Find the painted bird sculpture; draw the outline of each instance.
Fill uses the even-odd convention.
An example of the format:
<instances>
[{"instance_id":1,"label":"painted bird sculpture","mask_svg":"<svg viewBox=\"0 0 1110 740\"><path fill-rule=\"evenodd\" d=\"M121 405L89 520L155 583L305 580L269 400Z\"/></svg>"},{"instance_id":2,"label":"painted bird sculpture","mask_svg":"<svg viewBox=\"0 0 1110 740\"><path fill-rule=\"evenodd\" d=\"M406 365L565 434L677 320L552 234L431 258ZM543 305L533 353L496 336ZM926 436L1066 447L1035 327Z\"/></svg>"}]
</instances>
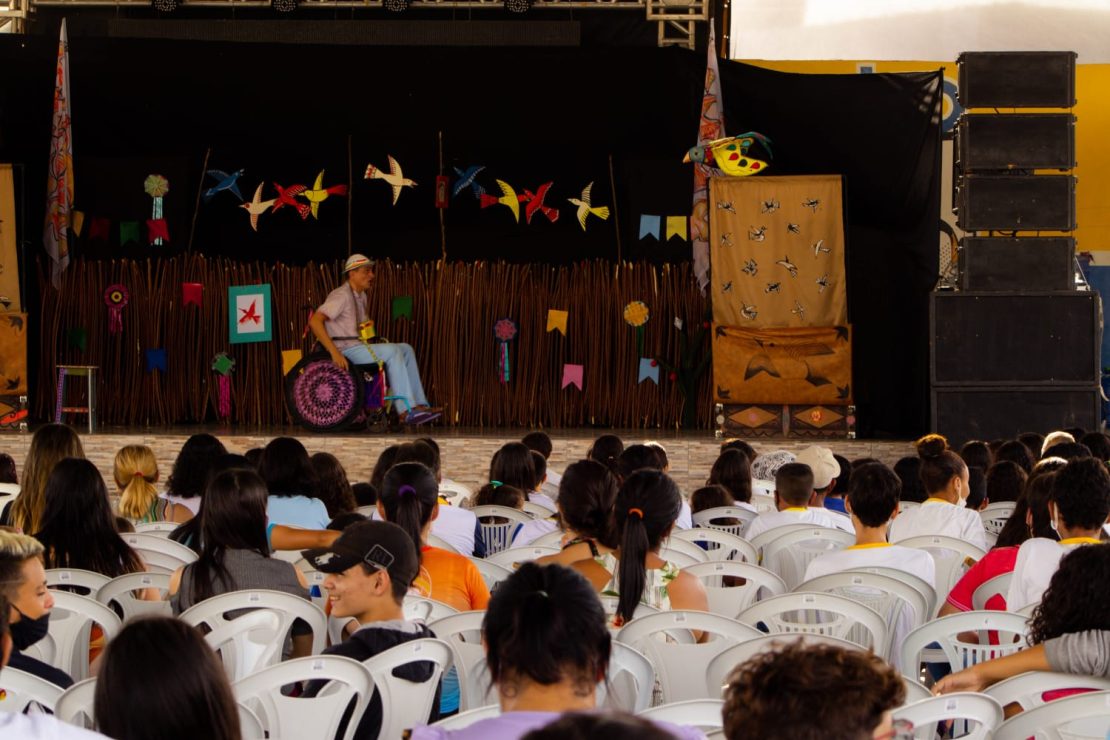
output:
<instances>
[{"instance_id":1,"label":"painted bird sculpture","mask_svg":"<svg viewBox=\"0 0 1110 740\"><path fill-rule=\"evenodd\" d=\"M265 201L261 201L261 195L264 183L259 183L252 200L244 203L239 206L248 212L251 226L254 231L258 232L258 222L259 216L266 212L275 203L276 199L272 199Z\"/></svg>"},{"instance_id":2,"label":"painted bird sculpture","mask_svg":"<svg viewBox=\"0 0 1110 740\"><path fill-rule=\"evenodd\" d=\"M730 176L749 176L762 171L768 167L768 162L749 155L749 151L753 143L759 143L771 154L770 139L756 132L747 132L741 135L714 140L702 146L695 146L688 150L683 161L687 163L691 162L717 168L724 174Z\"/></svg>"},{"instance_id":3,"label":"painted bird sculpture","mask_svg":"<svg viewBox=\"0 0 1110 740\"><path fill-rule=\"evenodd\" d=\"M296 199L296 196L301 195L307 190L306 186L302 184L297 184L291 185L286 188L275 182L272 183L278 194L271 212L275 213L285 206L289 206L295 209L299 214L303 220L307 218L310 212L309 205Z\"/></svg>"},{"instance_id":4,"label":"painted bird sculpture","mask_svg":"<svg viewBox=\"0 0 1110 740\"><path fill-rule=\"evenodd\" d=\"M389 163L389 173L385 172L371 164L367 166L363 179L382 179L391 186L393 195L392 203L395 207L403 187L415 187L417 183L410 179L404 177L401 166L391 155L386 155Z\"/></svg>"},{"instance_id":5,"label":"painted bird sculpture","mask_svg":"<svg viewBox=\"0 0 1110 740\"><path fill-rule=\"evenodd\" d=\"M485 193L484 189L476 180L477 175L486 168L483 166L472 166L464 170L457 167L452 167L458 176L452 193L452 197L456 197L465 189L469 187L476 199L480 199L481 195Z\"/></svg>"},{"instance_id":6,"label":"painted bird sculpture","mask_svg":"<svg viewBox=\"0 0 1110 740\"><path fill-rule=\"evenodd\" d=\"M608 219L610 212L609 208L605 206L596 207L592 206L591 197L592 181L583 189L580 199L568 198L569 202L577 207L577 218L584 232L586 229L586 223L588 216L592 214L603 220Z\"/></svg>"},{"instance_id":7,"label":"painted bird sculpture","mask_svg":"<svg viewBox=\"0 0 1110 740\"><path fill-rule=\"evenodd\" d=\"M496 196L483 193L480 197L480 207L484 209L488 207L500 204L508 207L512 211L515 221L519 224L520 206L520 198L511 185L502 180L494 180L502 192L502 196Z\"/></svg>"},{"instance_id":8,"label":"painted bird sculpture","mask_svg":"<svg viewBox=\"0 0 1110 740\"><path fill-rule=\"evenodd\" d=\"M313 218L318 218L318 211L319 205L332 195L343 196L347 194L347 185L337 185L325 188L323 186L323 179L325 171L321 170L316 179L312 188L305 190L302 194L309 202L310 211Z\"/></svg>"},{"instance_id":9,"label":"painted bird sculpture","mask_svg":"<svg viewBox=\"0 0 1110 740\"><path fill-rule=\"evenodd\" d=\"M208 202L217 194L222 191L228 191L234 194L241 201L245 200L238 188L238 179L244 174L245 170L241 169L229 174L223 171L212 169L205 173L216 180L217 184L203 192L203 201Z\"/></svg>"},{"instance_id":10,"label":"painted bird sculpture","mask_svg":"<svg viewBox=\"0 0 1110 740\"><path fill-rule=\"evenodd\" d=\"M544 204L544 200L548 192L553 185L553 182L547 182L538 187L535 193L527 189L524 190L522 195L518 196L519 201L525 204L526 223L530 225L533 215L538 211L548 218L551 223L555 223L559 217L559 210Z\"/></svg>"}]
</instances>

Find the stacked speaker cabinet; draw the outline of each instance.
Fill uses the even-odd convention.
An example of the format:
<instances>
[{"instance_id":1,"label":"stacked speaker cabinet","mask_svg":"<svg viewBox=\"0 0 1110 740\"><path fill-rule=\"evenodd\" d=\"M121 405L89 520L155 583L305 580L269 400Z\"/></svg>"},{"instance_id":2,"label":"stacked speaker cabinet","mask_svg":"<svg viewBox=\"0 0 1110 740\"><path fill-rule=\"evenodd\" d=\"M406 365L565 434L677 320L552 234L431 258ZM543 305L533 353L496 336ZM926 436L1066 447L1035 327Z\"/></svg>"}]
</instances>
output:
<instances>
[{"instance_id":1,"label":"stacked speaker cabinet","mask_svg":"<svg viewBox=\"0 0 1110 740\"><path fill-rule=\"evenodd\" d=\"M1065 427L1098 427L1100 402L1102 310L1099 294L1076 286L1075 239L1067 234L1075 229L1075 118L1069 109L1075 104L1075 54L1071 52L976 52L959 56L959 101L967 111L958 121L955 136L955 206L958 226L968 234L960 242L958 283L950 289L934 292L930 309L932 410L932 427L958 445L968 440L1012 437L1023 431L1045 431Z\"/></svg>"}]
</instances>

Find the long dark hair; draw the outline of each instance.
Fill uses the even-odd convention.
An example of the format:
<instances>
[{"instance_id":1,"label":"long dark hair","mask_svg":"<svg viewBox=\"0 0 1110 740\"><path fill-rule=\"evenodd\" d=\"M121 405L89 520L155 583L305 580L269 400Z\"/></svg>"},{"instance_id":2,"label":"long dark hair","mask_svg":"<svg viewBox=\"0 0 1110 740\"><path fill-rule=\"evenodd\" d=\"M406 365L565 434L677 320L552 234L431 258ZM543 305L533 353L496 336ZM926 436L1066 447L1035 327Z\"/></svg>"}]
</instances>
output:
<instances>
[{"instance_id":1,"label":"long dark hair","mask_svg":"<svg viewBox=\"0 0 1110 740\"><path fill-rule=\"evenodd\" d=\"M894 472L898 475L902 483L901 501L924 502L927 497L920 475L922 461L920 457L908 456L898 460L893 467Z\"/></svg>"},{"instance_id":2,"label":"long dark hair","mask_svg":"<svg viewBox=\"0 0 1110 740\"><path fill-rule=\"evenodd\" d=\"M1063 463L1042 462L1036 466L1017 500L1013 511L1002 528L996 541L995 548L1019 546L1031 537L1041 537L1055 540L1059 539L1058 534L1051 528L1048 503L1051 499L1054 483L1054 471L1063 467ZM1032 512L1032 525L1027 524L1026 518Z\"/></svg>"},{"instance_id":3,"label":"long dark hair","mask_svg":"<svg viewBox=\"0 0 1110 740\"><path fill-rule=\"evenodd\" d=\"M536 489L537 480L532 450L522 443L514 442L503 445L492 457L489 472L489 481L499 481L504 484L516 487L528 493Z\"/></svg>"},{"instance_id":4,"label":"long dark hair","mask_svg":"<svg viewBox=\"0 0 1110 740\"><path fill-rule=\"evenodd\" d=\"M142 571L144 567L140 558L119 536L103 479L94 465L85 459L67 458L57 463L47 482L41 530L34 535L44 546L44 567L49 568L72 568L88 570L110 577Z\"/></svg>"},{"instance_id":5,"label":"long dark hair","mask_svg":"<svg viewBox=\"0 0 1110 740\"><path fill-rule=\"evenodd\" d=\"M617 467L618 460L624 449L624 444L619 436L611 434L603 434L594 440L587 453L587 458L598 462L609 468L614 474L618 474Z\"/></svg>"},{"instance_id":6,"label":"long dark hair","mask_svg":"<svg viewBox=\"0 0 1110 740\"><path fill-rule=\"evenodd\" d=\"M207 484L212 463L217 457L226 453L226 449L217 438L209 434L203 433L190 436L183 446L173 465L171 473L166 483L167 493L183 498L190 498L203 495Z\"/></svg>"},{"instance_id":7,"label":"long dark hair","mask_svg":"<svg viewBox=\"0 0 1110 740\"><path fill-rule=\"evenodd\" d=\"M204 500L202 496L198 511L196 515L180 525L170 533L169 538L186 545L199 553L200 548L201 532L200 524L201 518L200 514L204 507ZM256 470L247 457L243 455L225 453L218 456L209 463L209 476L205 483L205 488L214 476L226 470L237 469Z\"/></svg>"},{"instance_id":8,"label":"long dark hair","mask_svg":"<svg viewBox=\"0 0 1110 740\"><path fill-rule=\"evenodd\" d=\"M129 622L107 646L95 688L94 711L99 731L116 740L144 740L153 734L162 740L240 740L241 732L237 707L223 665L196 629L177 619L162 617L144 617Z\"/></svg>"},{"instance_id":9,"label":"long dark hair","mask_svg":"<svg viewBox=\"0 0 1110 740\"><path fill-rule=\"evenodd\" d=\"M620 556L618 568L619 598L617 613L625 622L630 621L643 595L646 582L645 559L648 553L658 549L680 514L682 501L677 484L667 475L657 470L641 469L629 475L621 486L615 502L614 519L620 547Z\"/></svg>"},{"instance_id":10,"label":"long dark hair","mask_svg":"<svg viewBox=\"0 0 1110 740\"><path fill-rule=\"evenodd\" d=\"M355 511L358 505L356 501L344 467L337 458L329 453L322 452L312 455L310 460L316 476L316 496L325 504L330 518L334 518L340 514Z\"/></svg>"},{"instance_id":11,"label":"long dark hair","mask_svg":"<svg viewBox=\"0 0 1110 740\"><path fill-rule=\"evenodd\" d=\"M390 445L383 450L379 455L372 471L369 483L374 487L375 491L380 491L382 487L382 483L387 472L393 465L402 445Z\"/></svg>"},{"instance_id":12,"label":"long dark hair","mask_svg":"<svg viewBox=\"0 0 1110 740\"><path fill-rule=\"evenodd\" d=\"M734 500L738 502L750 503L752 494L750 462L746 454L739 450L731 449L722 452L712 466L707 485L718 484L730 492Z\"/></svg>"},{"instance_id":13,"label":"long dark hair","mask_svg":"<svg viewBox=\"0 0 1110 740\"><path fill-rule=\"evenodd\" d=\"M315 496L316 476L307 451L300 441L291 437L277 437L267 444L260 459L258 471L265 482L270 494L278 496L294 496L299 495L311 497Z\"/></svg>"},{"instance_id":14,"label":"long dark hair","mask_svg":"<svg viewBox=\"0 0 1110 740\"><path fill-rule=\"evenodd\" d=\"M387 472L383 480L378 500L384 511L386 521L396 524L406 531L413 541L418 553L422 551L422 533L438 503L438 486L433 473L427 466L416 462L407 462L395 465Z\"/></svg>"},{"instance_id":15,"label":"long dark hair","mask_svg":"<svg viewBox=\"0 0 1110 740\"><path fill-rule=\"evenodd\" d=\"M1091 544L1077 547L1063 557L1040 603L1034 610L1030 625L1029 644L1034 645L1065 634L1094 630L1110 630L1110 594L1105 585L1110 578L1110 544Z\"/></svg>"},{"instance_id":16,"label":"long dark hair","mask_svg":"<svg viewBox=\"0 0 1110 740\"><path fill-rule=\"evenodd\" d=\"M85 458L83 446L76 432L65 424L51 423L41 427L34 433L25 459L20 493L13 501L10 512L11 523L25 532L35 532L41 528L46 484L56 464L64 458Z\"/></svg>"},{"instance_id":17,"label":"long dark hair","mask_svg":"<svg viewBox=\"0 0 1110 740\"><path fill-rule=\"evenodd\" d=\"M569 465L565 470L560 484L557 504L563 525L583 537L600 542L611 549L617 545L612 516L619 485L616 477L608 466L592 460L582 460Z\"/></svg>"},{"instance_id":18,"label":"long dark hair","mask_svg":"<svg viewBox=\"0 0 1110 740\"><path fill-rule=\"evenodd\" d=\"M947 439L938 434L929 434L916 441L915 447L922 461L920 476L923 485L927 494L931 495L942 491L947 487L952 478L960 476L967 467L966 463L957 455L948 449Z\"/></svg>"},{"instance_id":19,"label":"long dark hair","mask_svg":"<svg viewBox=\"0 0 1110 740\"><path fill-rule=\"evenodd\" d=\"M199 517L200 523L201 545L197 561L190 565L192 576L191 603L197 603L214 595L216 580L222 582L227 589L234 589L236 585L223 563L227 550L249 550L269 558L269 548L266 535L267 517L267 488L261 477L253 471L244 469L233 469L216 474L208 485Z\"/></svg>"}]
</instances>

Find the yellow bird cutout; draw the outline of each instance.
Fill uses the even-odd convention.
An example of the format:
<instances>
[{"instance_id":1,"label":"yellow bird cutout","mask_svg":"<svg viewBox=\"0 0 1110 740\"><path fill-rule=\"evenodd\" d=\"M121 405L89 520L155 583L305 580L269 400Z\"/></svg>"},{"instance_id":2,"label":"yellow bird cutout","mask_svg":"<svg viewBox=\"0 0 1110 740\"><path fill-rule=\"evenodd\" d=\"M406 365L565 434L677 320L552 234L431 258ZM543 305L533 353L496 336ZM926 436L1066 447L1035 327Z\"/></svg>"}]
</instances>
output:
<instances>
[{"instance_id":1,"label":"yellow bird cutout","mask_svg":"<svg viewBox=\"0 0 1110 740\"><path fill-rule=\"evenodd\" d=\"M367 166L363 179L382 179L391 186L393 195L392 202L395 206L403 187L415 187L417 183L410 179L404 177L400 165L391 155L387 155L389 166L389 174L371 164Z\"/></svg>"},{"instance_id":2,"label":"yellow bird cutout","mask_svg":"<svg viewBox=\"0 0 1110 740\"><path fill-rule=\"evenodd\" d=\"M577 207L577 216L582 229L586 231L586 221L589 215L592 214L604 220L608 219L610 213L609 208L605 206L595 207L591 206L591 191L593 183L592 181L582 190L581 199L568 198L568 201Z\"/></svg>"},{"instance_id":3,"label":"yellow bird cutout","mask_svg":"<svg viewBox=\"0 0 1110 740\"><path fill-rule=\"evenodd\" d=\"M514 216L514 220L519 223L520 206L520 201L514 189L507 183L501 180L495 180L502 193L500 197L487 194L480 195L480 204L481 208L486 208L493 205L501 204L507 206L512 212Z\"/></svg>"},{"instance_id":4,"label":"yellow bird cutout","mask_svg":"<svg viewBox=\"0 0 1110 740\"><path fill-rule=\"evenodd\" d=\"M319 204L326 200L330 195L347 195L347 185L337 185L326 188L323 187L323 179L325 171L321 170L316 179L312 188L304 191L302 195L309 201L311 214L314 218L318 218L318 212Z\"/></svg>"},{"instance_id":5,"label":"yellow bird cutout","mask_svg":"<svg viewBox=\"0 0 1110 740\"><path fill-rule=\"evenodd\" d=\"M251 226L257 233L259 216L267 211L276 201L276 199L261 201L261 194L264 183L260 183L257 188L251 201L242 203L239 207L248 211Z\"/></svg>"}]
</instances>

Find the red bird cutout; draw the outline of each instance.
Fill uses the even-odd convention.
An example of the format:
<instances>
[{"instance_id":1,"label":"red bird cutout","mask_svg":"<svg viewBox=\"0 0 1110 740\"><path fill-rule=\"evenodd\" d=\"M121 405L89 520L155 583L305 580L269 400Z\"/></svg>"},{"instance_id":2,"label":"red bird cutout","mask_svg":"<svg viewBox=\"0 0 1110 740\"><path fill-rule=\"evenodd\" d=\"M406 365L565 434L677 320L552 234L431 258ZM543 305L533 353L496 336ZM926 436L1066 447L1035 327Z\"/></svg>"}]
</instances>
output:
<instances>
[{"instance_id":1,"label":"red bird cutout","mask_svg":"<svg viewBox=\"0 0 1110 740\"><path fill-rule=\"evenodd\" d=\"M305 185L301 184L294 184L285 189L276 182L273 184L278 194L275 204L270 213L274 213L282 207L287 205L292 207L297 210L303 220L307 218L310 212L310 206L300 201L296 200L296 196L302 193L307 189Z\"/></svg>"},{"instance_id":2,"label":"red bird cutout","mask_svg":"<svg viewBox=\"0 0 1110 740\"><path fill-rule=\"evenodd\" d=\"M525 210L527 224L530 224L532 217L537 210L541 212L553 223L557 221L559 217L559 210L545 205L544 200L547 193L552 186L554 182L547 182L540 186L535 193L525 189L522 195L518 195L519 202L526 203Z\"/></svg>"},{"instance_id":3,"label":"red bird cutout","mask_svg":"<svg viewBox=\"0 0 1110 740\"><path fill-rule=\"evenodd\" d=\"M240 308L239 311L244 315L240 318L238 323L243 324L249 321L253 321L256 325L261 323L261 316L256 313L256 305L257 301L252 301L249 308L245 310Z\"/></svg>"}]
</instances>

